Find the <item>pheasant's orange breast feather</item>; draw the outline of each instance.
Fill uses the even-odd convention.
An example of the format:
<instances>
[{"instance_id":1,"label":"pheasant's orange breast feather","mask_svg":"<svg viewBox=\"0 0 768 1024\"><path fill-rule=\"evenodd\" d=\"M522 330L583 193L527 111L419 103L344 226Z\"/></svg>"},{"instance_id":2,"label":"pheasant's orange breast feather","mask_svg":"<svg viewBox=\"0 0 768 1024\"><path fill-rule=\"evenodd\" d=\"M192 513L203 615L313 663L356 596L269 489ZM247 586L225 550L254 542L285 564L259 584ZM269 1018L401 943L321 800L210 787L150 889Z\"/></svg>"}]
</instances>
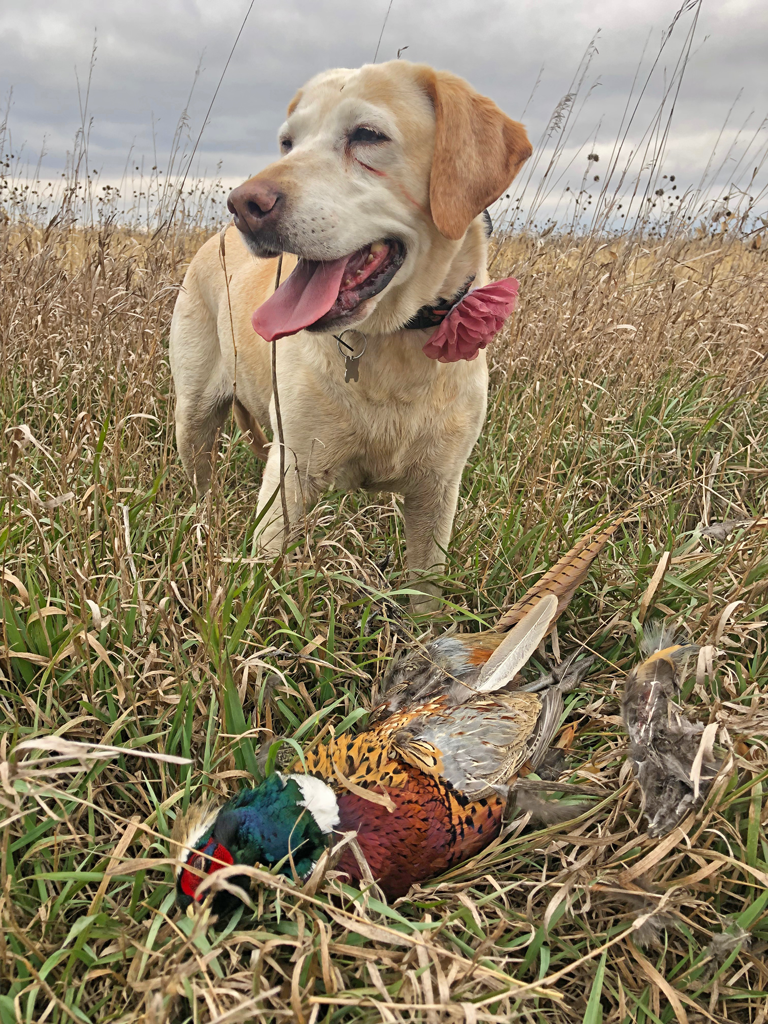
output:
<instances>
[{"instance_id":1,"label":"pheasant's orange breast feather","mask_svg":"<svg viewBox=\"0 0 768 1024\"><path fill-rule=\"evenodd\" d=\"M386 787L401 788L407 782L407 775L400 763L390 755L389 743L373 730L354 736L344 733L305 755L306 769L298 760L293 767L292 771L317 775L333 783L341 776L358 785L378 785Z\"/></svg>"}]
</instances>

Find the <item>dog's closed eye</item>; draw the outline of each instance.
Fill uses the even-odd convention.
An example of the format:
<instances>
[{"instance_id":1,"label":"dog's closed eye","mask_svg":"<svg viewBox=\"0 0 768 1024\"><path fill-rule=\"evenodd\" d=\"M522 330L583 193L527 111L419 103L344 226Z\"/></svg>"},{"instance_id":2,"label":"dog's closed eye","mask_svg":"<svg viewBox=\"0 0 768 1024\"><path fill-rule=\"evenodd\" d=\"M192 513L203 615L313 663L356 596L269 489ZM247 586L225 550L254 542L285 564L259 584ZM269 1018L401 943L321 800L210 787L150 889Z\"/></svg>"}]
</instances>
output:
<instances>
[{"instance_id":1,"label":"dog's closed eye","mask_svg":"<svg viewBox=\"0 0 768 1024\"><path fill-rule=\"evenodd\" d=\"M288 137L283 137L279 143L281 151L285 153L289 152L293 146L293 140Z\"/></svg>"},{"instance_id":2,"label":"dog's closed eye","mask_svg":"<svg viewBox=\"0 0 768 1024\"><path fill-rule=\"evenodd\" d=\"M349 139L350 143L374 144L391 141L385 134L365 126L357 126L350 134Z\"/></svg>"}]
</instances>

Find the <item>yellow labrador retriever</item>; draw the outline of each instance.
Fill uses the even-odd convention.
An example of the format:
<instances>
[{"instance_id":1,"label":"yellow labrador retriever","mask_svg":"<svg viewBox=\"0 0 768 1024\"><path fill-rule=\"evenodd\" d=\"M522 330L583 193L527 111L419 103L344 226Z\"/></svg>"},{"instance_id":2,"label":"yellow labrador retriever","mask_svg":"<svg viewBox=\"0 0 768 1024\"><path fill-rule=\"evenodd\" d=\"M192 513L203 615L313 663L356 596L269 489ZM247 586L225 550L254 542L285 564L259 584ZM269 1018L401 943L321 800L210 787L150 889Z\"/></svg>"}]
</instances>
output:
<instances>
[{"instance_id":1,"label":"yellow labrador retriever","mask_svg":"<svg viewBox=\"0 0 768 1024\"><path fill-rule=\"evenodd\" d=\"M425 596L438 592L422 577L442 566L453 523L462 472L485 417L488 379L485 352L470 361L441 362L423 353L438 317L468 290L486 284L486 207L502 194L532 151L524 128L454 75L400 60L353 70L337 69L317 75L294 97L279 135L281 158L230 194L234 226L202 247L190 265L175 308L170 337L170 361L176 389L176 435L183 466L200 495L209 487L215 438L234 400L236 417L244 431L268 420L276 430L269 337L277 342L277 383L286 450L289 527L330 487L402 493L409 569ZM261 542L268 552L280 550L286 529L279 499L280 457L277 443L270 446L258 500L258 512L273 502L261 521ZM274 294L277 255L285 252L282 287Z\"/></svg>"}]
</instances>

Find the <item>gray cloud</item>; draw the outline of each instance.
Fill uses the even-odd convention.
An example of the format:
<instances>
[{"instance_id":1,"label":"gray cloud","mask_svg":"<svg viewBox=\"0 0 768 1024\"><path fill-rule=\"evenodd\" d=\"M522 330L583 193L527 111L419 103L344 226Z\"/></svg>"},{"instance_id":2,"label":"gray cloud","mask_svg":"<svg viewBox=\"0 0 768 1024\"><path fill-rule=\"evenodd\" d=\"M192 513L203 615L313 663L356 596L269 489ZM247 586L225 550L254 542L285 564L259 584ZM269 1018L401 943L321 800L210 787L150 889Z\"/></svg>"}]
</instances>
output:
<instances>
[{"instance_id":1,"label":"gray cloud","mask_svg":"<svg viewBox=\"0 0 768 1024\"><path fill-rule=\"evenodd\" d=\"M95 29L98 48L89 101L92 164L113 178L122 172L129 152L166 167L172 136L201 63L189 108L190 134L195 138L246 8L246 0L133 0L132 4L90 0L37 0L32 4L7 5L0 15L3 62L0 72L0 95L14 88L9 120L16 149L23 142L33 165L45 139L44 175L59 172L80 120L75 66L84 92ZM532 140L541 137L552 110L568 88L586 48L600 30L584 89L593 88L569 140L569 155L584 143L588 150L599 121L598 148L605 152L615 136L644 47L643 79L679 4L664 0L514 0L393 0L378 59L391 59L406 45L405 57L456 71L514 116L524 113ZM262 167L276 152L275 137L291 95L308 77L329 66L356 66L372 59L389 0L361 4L342 0L257 0L224 80L199 150L199 166L212 172L220 161L225 179L234 181ZM690 181L700 174L737 94L742 91L726 141L754 110L747 133L755 130L768 112L768 78L764 69L768 43L768 5L762 0L710 0L701 11L693 55L678 100L667 164ZM631 137L637 141L650 121L666 75L669 79L693 14L685 11L645 98ZM572 178L578 184L584 165L579 157Z\"/></svg>"}]
</instances>

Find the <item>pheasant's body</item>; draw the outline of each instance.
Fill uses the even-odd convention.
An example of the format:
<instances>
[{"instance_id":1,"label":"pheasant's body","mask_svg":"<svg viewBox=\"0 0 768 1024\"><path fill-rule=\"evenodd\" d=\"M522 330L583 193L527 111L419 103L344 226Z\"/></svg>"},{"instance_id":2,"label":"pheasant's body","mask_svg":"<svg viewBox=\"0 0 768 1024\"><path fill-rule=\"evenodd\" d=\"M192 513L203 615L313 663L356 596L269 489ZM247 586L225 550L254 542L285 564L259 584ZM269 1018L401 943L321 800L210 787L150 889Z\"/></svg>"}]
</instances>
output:
<instances>
[{"instance_id":1,"label":"pheasant's body","mask_svg":"<svg viewBox=\"0 0 768 1024\"><path fill-rule=\"evenodd\" d=\"M285 776L273 775L257 789L244 791L222 809L203 817L177 844L192 851L184 858L196 871L183 868L177 878L177 898L183 907L194 901L201 875L235 863L276 864L287 860L303 864L305 874L323 850L352 831L375 879L389 899L404 895L412 884L424 882L479 852L498 835L509 787L526 761L535 766L545 754L560 718L562 700L557 686L541 697L531 693L489 694L457 706L445 695L392 716L359 735L344 734L308 753ZM363 872L349 845L342 850L338 868L357 881ZM290 807L272 819L268 809L287 796L280 786L291 788ZM218 913L230 908L232 898L220 892L213 901ZM314 818L323 834L306 827L303 818Z\"/></svg>"},{"instance_id":2,"label":"pheasant's body","mask_svg":"<svg viewBox=\"0 0 768 1024\"><path fill-rule=\"evenodd\" d=\"M459 708L448 706L445 696L395 716L359 736L343 735L305 756L306 769L298 761L291 770L324 779L336 792L339 814L338 832L354 831L375 879L389 897L403 895L412 884L429 879L480 851L498 835L506 797L506 789L527 754L543 705L534 694L522 694L485 698ZM479 742L473 757L477 777L466 775L456 743L461 744L467 726L473 732L487 732L502 745ZM343 851L338 867L359 880L361 870L353 853L347 849ZM392 802L389 807L366 798L359 790L386 797ZM437 730L443 730L442 748L433 743Z\"/></svg>"},{"instance_id":3,"label":"pheasant's body","mask_svg":"<svg viewBox=\"0 0 768 1024\"><path fill-rule=\"evenodd\" d=\"M388 897L395 898L404 895L412 885L432 878L480 851L498 835L506 799L495 792L482 799L469 798L441 780L409 767L397 775L401 785L384 790L377 788L372 792L385 792L394 806L393 811L352 792L337 792L340 819L338 832L356 831L359 845L374 878ZM348 846L343 850L337 867L358 881L361 877L360 865Z\"/></svg>"}]
</instances>

